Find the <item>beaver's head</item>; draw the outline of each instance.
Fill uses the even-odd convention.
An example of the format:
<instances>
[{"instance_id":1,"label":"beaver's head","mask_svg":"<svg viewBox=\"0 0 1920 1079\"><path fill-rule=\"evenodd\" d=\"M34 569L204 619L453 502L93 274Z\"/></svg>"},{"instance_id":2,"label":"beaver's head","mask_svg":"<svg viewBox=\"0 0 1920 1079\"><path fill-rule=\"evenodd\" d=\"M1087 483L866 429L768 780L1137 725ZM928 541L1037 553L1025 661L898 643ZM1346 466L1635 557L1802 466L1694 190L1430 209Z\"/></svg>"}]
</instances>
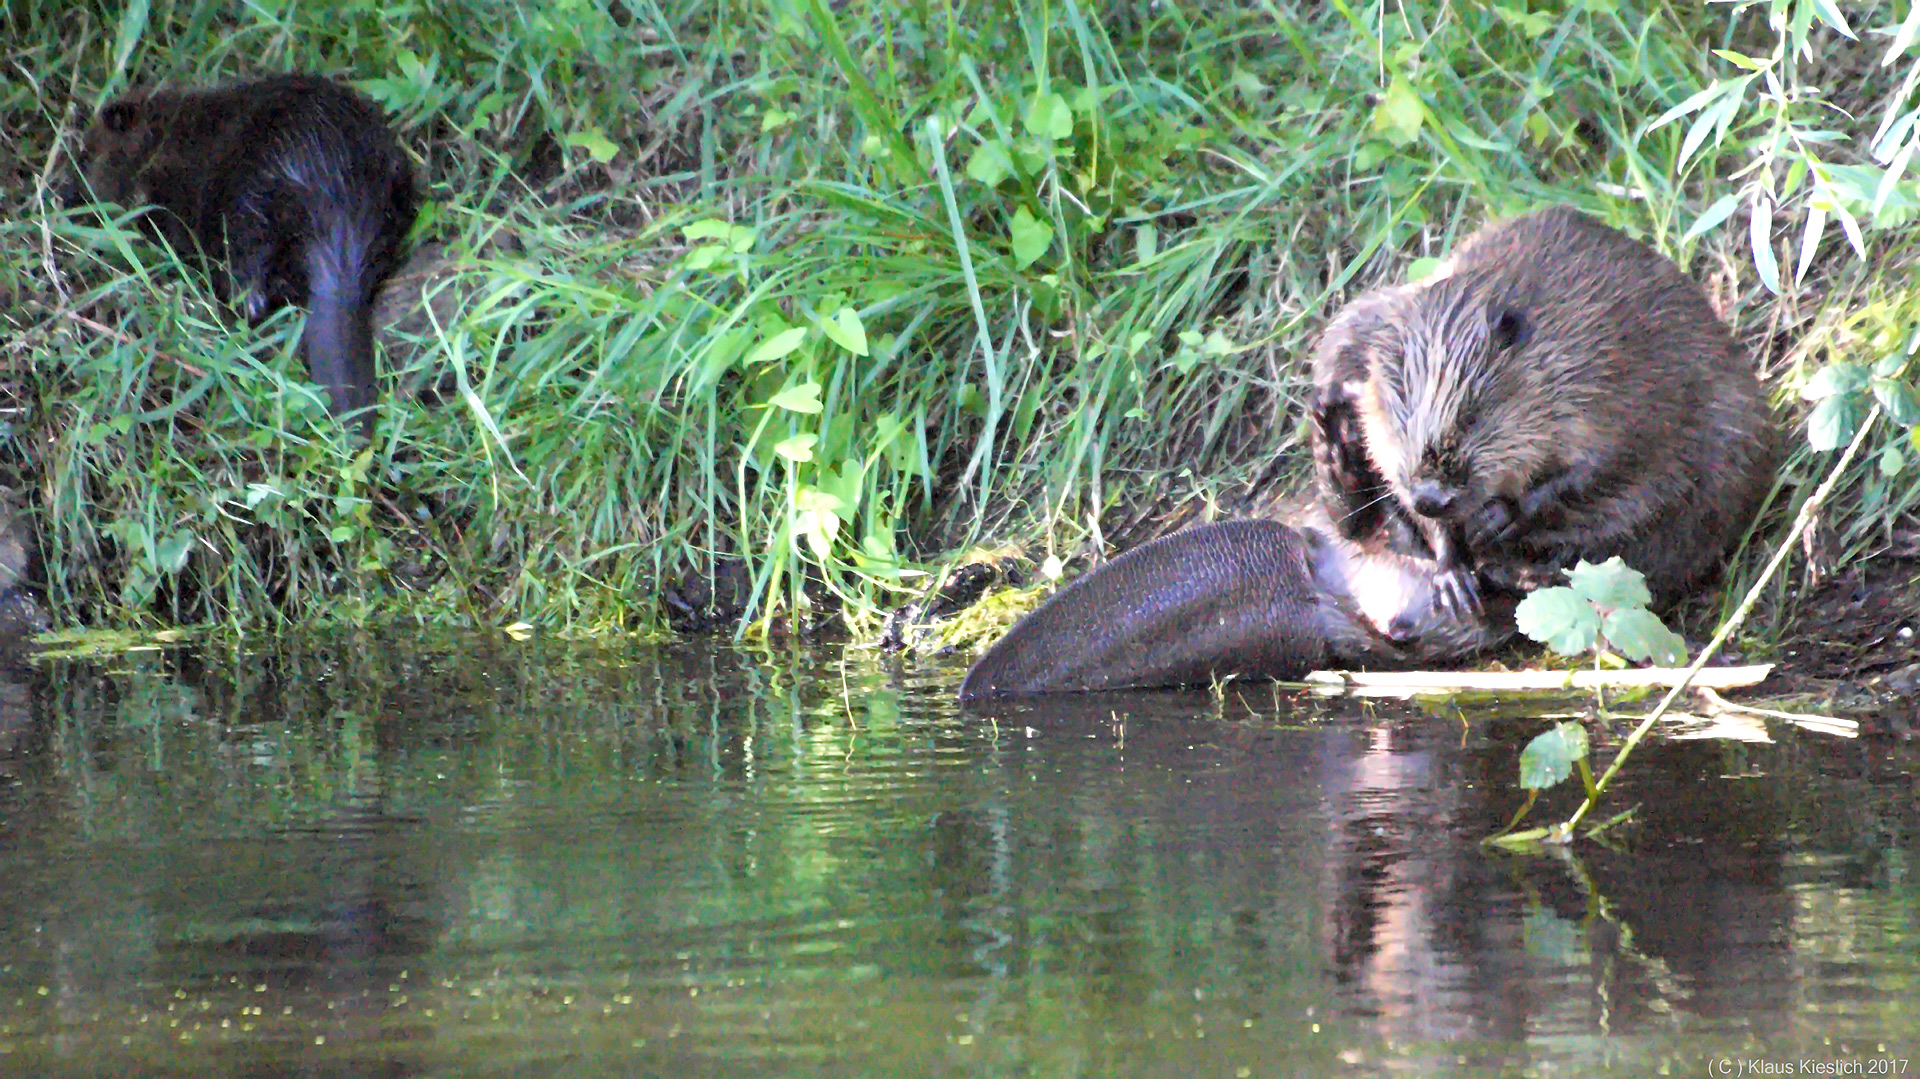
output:
<instances>
[{"instance_id":1,"label":"beaver's head","mask_svg":"<svg viewBox=\"0 0 1920 1079\"><path fill-rule=\"evenodd\" d=\"M1433 281L1403 312L1404 322L1396 346L1377 357L1361 411L1370 454L1400 501L1421 516L1450 525L1462 524L1494 502L1516 499L1563 454L1556 444L1570 429L1542 380L1543 371L1532 305L1527 297L1515 296L1484 275L1459 274Z\"/></svg>"},{"instance_id":2,"label":"beaver's head","mask_svg":"<svg viewBox=\"0 0 1920 1079\"><path fill-rule=\"evenodd\" d=\"M165 125L155 121L154 114L163 104L145 91L136 91L102 106L84 136L78 163L85 185L74 184L68 192L68 202L100 201L132 206L147 201L143 172L148 162L158 150L165 134Z\"/></svg>"}]
</instances>

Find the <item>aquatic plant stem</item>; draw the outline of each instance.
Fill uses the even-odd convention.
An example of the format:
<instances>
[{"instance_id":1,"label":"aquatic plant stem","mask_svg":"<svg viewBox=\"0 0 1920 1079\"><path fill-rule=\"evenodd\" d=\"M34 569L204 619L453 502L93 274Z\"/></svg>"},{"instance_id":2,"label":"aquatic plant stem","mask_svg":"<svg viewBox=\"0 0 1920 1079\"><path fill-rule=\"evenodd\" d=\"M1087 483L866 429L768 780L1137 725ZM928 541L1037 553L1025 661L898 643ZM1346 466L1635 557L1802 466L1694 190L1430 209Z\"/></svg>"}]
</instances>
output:
<instances>
[{"instance_id":1,"label":"aquatic plant stem","mask_svg":"<svg viewBox=\"0 0 1920 1079\"><path fill-rule=\"evenodd\" d=\"M1685 674L1630 734L1582 804L1556 831L1561 842L1570 838L1572 831L1596 804L1633 750L1682 693L1691 685L1694 677L1719 650L1756 605L1763 589L1771 580L1814 519L1819 509L1837 485L1880 414L1880 406L1875 404L1822 484L1800 507L1793 525L1743 599L1688 668Z\"/></svg>"}]
</instances>

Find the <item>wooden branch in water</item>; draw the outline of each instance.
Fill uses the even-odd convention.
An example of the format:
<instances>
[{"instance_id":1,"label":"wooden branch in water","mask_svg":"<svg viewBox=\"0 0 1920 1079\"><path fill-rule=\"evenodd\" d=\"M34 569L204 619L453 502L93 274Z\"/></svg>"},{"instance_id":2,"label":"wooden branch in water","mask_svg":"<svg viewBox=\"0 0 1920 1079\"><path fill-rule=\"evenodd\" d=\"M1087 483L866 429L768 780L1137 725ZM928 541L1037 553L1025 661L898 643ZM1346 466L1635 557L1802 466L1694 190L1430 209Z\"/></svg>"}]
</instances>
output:
<instances>
[{"instance_id":1,"label":"wooden branch in water","mask_svg":"<svg viewBox=\"0 0 1920 1079\"><path fill-rule=\"evenodd\" d=\"M1615 670L1593 670L1493 672L1408 671L1394 672L1315 671L1304 679L1316 694L1330 696L1345 695L1406 697L1467 692L1519 693L1599 689L1672 686L1687 676L1687 669L1658 667ZM1772 670L1772 663L1746 666L1705 668L1693 676L1691 685L1721 689L1757 684Z\"/></svg>"}]
</instances>

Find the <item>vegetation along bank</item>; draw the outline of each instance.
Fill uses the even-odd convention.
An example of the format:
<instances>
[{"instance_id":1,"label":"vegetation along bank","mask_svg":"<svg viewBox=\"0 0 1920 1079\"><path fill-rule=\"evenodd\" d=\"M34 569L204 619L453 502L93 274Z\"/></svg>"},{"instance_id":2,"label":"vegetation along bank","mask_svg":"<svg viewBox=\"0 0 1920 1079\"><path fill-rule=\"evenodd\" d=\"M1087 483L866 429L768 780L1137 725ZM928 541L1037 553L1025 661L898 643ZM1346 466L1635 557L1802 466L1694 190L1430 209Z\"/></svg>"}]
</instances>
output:
<instances>
[{"instance_id":1,"label":"vegetation along bank","mask_svg":"<svg viewBox=\"0 0 1920 1079\"><path fill-rule=\"evenodd\" d=\"M433 5L55 4L10 5L0 167L21 211L0 222L5 374L0 484L39 555L26 573L56 626L261 628L366 619L540 626L573 633L707 629L761 633L846 625L863 634L969 550L1017 542L1034 564L1125 547L1207 516L1256 515L1306 482L1307 351L1337 309L1368 288L1418 275L1484 221L1564 202L1656 247L1702 284L1763 377L1786 448L1756 530L1691 619L1708 628L1856 434L1855 463L1747 632L1766 650L1837 581L1908 597L1919 566L1915 255L1916 20L1891 5L1639 6L1614 0L1503 6L896 4ZM289 70L340 76L386 110L421 186L411 251L374 313L384 357L371 432L333 417L297 354L298 308L249 327L203 269L120 218L70 208L58 195L80 132L99 106L136 85L202 87Z\"/></svg>"}]
</instances>

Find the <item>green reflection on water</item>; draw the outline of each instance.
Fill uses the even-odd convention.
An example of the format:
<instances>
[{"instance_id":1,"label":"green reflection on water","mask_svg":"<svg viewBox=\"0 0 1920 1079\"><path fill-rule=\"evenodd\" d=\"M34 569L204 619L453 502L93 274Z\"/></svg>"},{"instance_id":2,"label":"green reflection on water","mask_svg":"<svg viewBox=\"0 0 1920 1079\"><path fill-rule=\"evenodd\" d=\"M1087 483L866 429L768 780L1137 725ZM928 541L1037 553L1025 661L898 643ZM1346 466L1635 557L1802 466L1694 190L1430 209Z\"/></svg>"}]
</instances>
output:
<instances>
[{"instance_id":1,"label":"green reflection on water","mask_svg":"<svg viewBox=\"0 0 1920 1079\"><path fill-rule=\"evenodd\" d=\"M1691 1071L1724 1042L1790 1048L1913 1032L1913 819L1870 777L1825 791L1819 814L1800 809L1824 749L1790 746L1759 762L1692 747L1654 758L1649 812L1650 851L1528 861L1486 856L1472 842L1512 807L1499 782L1530 731L1505 722L1461 729L1414 713L1322 714L1263 690L1227 701L1181 694L1012 706L991 717L961 715L949 701L957 669L910 669L858 651L609 650L457 640L346 638L251 655L175 652L48 666L28 708L1 712L0 1074L367 1075L887 1074L1102 1075L1485 1074L1611 1063L1631 1075L1666 1061ZM1841 816L1878 829L1866 844L1819 832ZM1733 763L1765 779L1730 788L1697 775Z\"/></svg>"}]
</instances>

